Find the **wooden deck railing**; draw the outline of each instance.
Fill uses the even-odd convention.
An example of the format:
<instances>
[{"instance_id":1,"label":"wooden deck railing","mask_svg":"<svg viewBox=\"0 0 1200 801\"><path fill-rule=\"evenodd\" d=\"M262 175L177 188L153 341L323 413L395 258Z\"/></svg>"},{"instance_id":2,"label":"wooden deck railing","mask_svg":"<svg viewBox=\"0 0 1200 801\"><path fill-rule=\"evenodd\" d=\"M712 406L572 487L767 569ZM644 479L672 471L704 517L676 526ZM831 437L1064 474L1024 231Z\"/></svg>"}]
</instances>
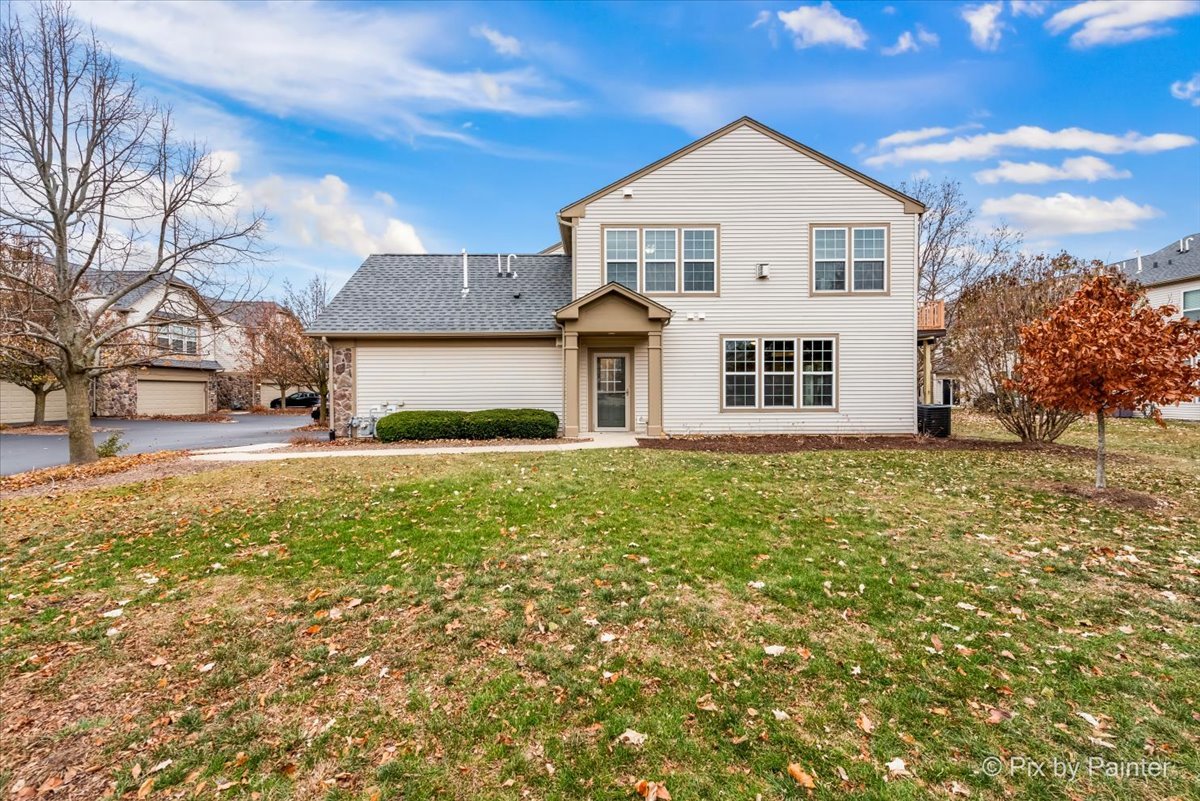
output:
<instances>
[{"instance_id":1,"label":"wooden deck railing","mask_svg":"<svg viewBox=\"0 0 1200 801\"><path fill-rule=\"evenodd\" d=\"M919 331L940 330L945 329L945 303L942 299L919 307L917 315L917 327Z\"/></svg>"}]
</instances>

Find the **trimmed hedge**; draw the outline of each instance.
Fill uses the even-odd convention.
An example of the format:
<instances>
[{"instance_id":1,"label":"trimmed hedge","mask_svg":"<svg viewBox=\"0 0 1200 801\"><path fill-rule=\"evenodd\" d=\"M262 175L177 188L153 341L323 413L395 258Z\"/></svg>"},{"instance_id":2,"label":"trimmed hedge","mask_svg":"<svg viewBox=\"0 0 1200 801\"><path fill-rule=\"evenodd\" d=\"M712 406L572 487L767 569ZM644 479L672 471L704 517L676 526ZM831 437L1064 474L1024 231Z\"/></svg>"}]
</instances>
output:
<instances>
[{"instance_id":1,"label":"trimmed hedge","mask_svg":"<svg viewBox=\"0 0 1200 801\"><path fill-rule=\"evenodd\" d=\"M382 442L409 440L526 438L556 438L560 421L555 413L537 409L493 409L474 412L444 411L439 410L395 412L380 419L376 426L376 438Z\"/></svg>"}]
</instances>

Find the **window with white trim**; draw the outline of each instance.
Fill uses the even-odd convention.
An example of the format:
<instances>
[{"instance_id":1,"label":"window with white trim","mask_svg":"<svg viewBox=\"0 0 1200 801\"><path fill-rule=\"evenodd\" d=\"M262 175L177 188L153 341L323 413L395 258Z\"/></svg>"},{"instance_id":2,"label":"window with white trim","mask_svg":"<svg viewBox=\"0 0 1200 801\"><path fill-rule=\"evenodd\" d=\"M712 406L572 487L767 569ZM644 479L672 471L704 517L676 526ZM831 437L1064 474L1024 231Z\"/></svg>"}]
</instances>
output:
<instances>
[{"instance_id":1,"label":"window with white trim","mask_svg":"<svg viewBox=\"0 0 1200 801\"><path fill-rule=\"evenodd\" d=\"M724 370L723 387L725 408L755 408L757 404L757 339L725 339L724 344L723 364Z\"/></svg>"},{"instance_id":2,"label":"window with white trim","mask_svg":"<svg viewBox=\"0 0 1200 801\"><path fill-rule=\"evenodd\" d=\"M801 370L802 382L801 405L806 408L832 408L836 406L835 385L836 345L834 339L804 339L802 343Z\"/></svg>"},{"instance_id":3,"label":"window with white trim","mask_svg":"<svg viewBox=\"0 0 1200 801\"><path fill-rule=\"evenodd\" d=\"M819 228L814 230L814 289L819 292L832 291L845 291L847 266L846 251L846 228Z\"/></svg>"},{"instance_id":4,"label":"window with white trim","mask_svg":"<svg viewBox=\"0 0 1200 801\"><path fill-rule=\"evenodd\" d=\"M768 408L794 408L796 404L796 339L764 339L762 345L763 393L763 407Z\"/></svg>"},{"instance_id":5,"label":"window with white trim","mask_svg":"<svg viewBox=\"0 0 1200 801\"><path fill-rule=\"evenodd\" d=\"M887 291L888 263L888 230L885 226L837 227L814 227L812 237L812 256L813 262L812 281L814 293L881 293Z\"/></svg>"},{"instance_id":6,"label":"window with white trim","mask_svg":"<svg viewBox=\"0 0 1200 801\"><path fill-rule=\"evenodd\" d=\"M156 344L158 348L176 353L182 353L195 356L198 352L198 330L195 326L180 324L170 324L159 326L156 337Z\"/></svg>"},{"instance_id":7,"label":"window with white trim","mask_svg":"<svg viewBox=\"0 0 1200 801\"><path fill-rule=\"evenodd\" d=\"M885 292L886 258L886 228L854 228L853 233L853 290L857 292Z\"/></svg>"},{"instance_id":8,"label":"window with white trim","mask_svg":"<svg viewBox=\"0 0 1200 801\"><path fill-rule=\"evenodd\" d=\"M605 281L620 283L635 291L639 291L638 278L638 229L607 229L605 240Z\"/></svg>"},{"instance_id":9,"label":"window with white trim","mask_svg":"<svg viewBox=\"0 0 1200 801\"><path fill-rule=\"evenodd\" d=\"M643 234L644 238L643 254L644 258L644 287L646 293L664 292L671 293L675 292L677 286L676 229L646 229Z\"/></svg>"},{"instance_id":10,"label":"window with white trim","mask_svg":"<svg viewBox=\"0 0 1200 801\"><path fill-rule=\"evenodd\" d=\"M686 229L682 230L683 244L683 292L716 292L716 229Z\"/></svg>"},{"instance_id":11,"label":"window with white trim","mask_svg":"<svg viewBox=\"0 0 1200 801\"><path fill-rule=\"evenodd\" d=\"M1182 305L1182 313L1183 317L1196 321L1200 321L1200 290L1191 290L1183 292Z\"/></svg>"}]
</instances>

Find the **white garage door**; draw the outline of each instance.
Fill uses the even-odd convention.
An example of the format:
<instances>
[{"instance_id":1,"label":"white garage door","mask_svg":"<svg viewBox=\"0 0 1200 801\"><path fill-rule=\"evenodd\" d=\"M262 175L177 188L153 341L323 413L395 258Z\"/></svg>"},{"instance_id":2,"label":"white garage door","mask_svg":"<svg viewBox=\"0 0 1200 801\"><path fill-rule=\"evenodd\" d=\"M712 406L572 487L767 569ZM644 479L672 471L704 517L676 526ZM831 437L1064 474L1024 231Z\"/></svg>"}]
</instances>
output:
<instances>
[{"instance_id":1,"label":"white garage door","mask_svg":"<svg viewBox=\"0 0 1200 801\"><path fill-rule=\"evenodd\" d=\"M18 385L6 382L0 382L0 424L21 424L33 422L34 398L33 393ZM65 393L59 390L49 394L46 399L45 414L45 421L60 421L66 419Z\"/></svg>"},{"instance_id":2,"label":"white garage door","mask_svg":"<svg viewBox=\"0 0 1200 801\"><path fill-rule=\"evenodd\" d=\"M148 380L138 380L137 414L178 415L206 413L206 386L205 382Z\"/></svg>"}]
</instances>

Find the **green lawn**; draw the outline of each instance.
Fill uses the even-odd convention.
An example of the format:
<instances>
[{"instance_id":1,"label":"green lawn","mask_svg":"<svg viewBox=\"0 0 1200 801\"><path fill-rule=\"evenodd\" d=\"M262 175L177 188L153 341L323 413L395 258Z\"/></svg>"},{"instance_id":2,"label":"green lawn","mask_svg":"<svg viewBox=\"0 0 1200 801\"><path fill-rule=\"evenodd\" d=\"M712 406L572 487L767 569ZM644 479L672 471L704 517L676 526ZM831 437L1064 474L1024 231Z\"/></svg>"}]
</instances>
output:
<instances>
[{"instance_id":1,"label":"green lawn","mask_svg":"<svg viewBox=\"0 0 1200 801\"><path fill-rule=\"evenodd\" d=\"M0 792L70 778L55 798L145 793L142 797L628 799L638 779L664 781L674 799L874 798L1189 798L1200 779L1200 427L1114 420L1110 483L1158 498L1159 505L1094 502L1066 490L1088 485L1093 467L1084 454L1024 451L844 451L752 456L638 450L252 464L150 483L4 501L0 602ZM1088 774L1087 759L1167 762L1166 777L1120 779ZM984 759L992 755L1045 763L1042 776L984 775ZM1004 438L989 422L970 417L955 422L962 434ZM1054 760L1084 762L1073 781L1053 776ZM811 794L787 775L791 763L816 779ZM1063 441L1088 446L1095 431L1081 425ZM640 747L617 741L628 728L646 736Z\"/></svg>"}]
</instances>

